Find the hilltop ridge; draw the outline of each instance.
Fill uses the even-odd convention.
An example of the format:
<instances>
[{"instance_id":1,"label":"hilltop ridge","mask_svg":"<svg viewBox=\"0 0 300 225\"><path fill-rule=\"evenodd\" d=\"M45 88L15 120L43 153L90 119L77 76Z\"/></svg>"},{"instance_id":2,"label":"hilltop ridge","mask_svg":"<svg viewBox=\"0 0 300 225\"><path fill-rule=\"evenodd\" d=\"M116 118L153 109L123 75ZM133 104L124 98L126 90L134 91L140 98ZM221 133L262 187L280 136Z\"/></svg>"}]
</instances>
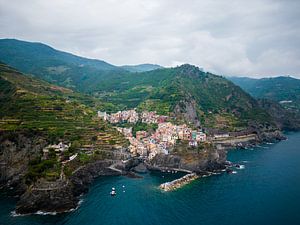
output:
<instances>
[{"instance_id":1,"label":"hilltop ridge","mask_svg":"<svg viewBox=\"0 0 300 225\"><path fill-rule=\"evenodd\" d=\"M264 99L268 99L280 103L284 107L288 109L296 110L296 111L300 112L300 80L292 77L286 76L277 76L279 77L267 78L256 79L245 77L228 77L228 79L238 85L244 90L256 98Z\"/></svg>"}]
</instances>

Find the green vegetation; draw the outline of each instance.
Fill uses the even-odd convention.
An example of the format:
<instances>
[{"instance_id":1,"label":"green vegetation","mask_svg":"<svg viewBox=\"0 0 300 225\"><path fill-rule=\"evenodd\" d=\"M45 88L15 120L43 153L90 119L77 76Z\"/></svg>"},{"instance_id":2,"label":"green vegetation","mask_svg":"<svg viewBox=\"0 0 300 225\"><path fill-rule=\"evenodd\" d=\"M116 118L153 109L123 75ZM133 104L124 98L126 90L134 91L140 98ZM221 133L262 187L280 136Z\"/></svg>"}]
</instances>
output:
<instances>
[{"instance_id":1,"label":"green vegetation","mask_svg":"<svg viewBox=\"0 0 300 225\"><path fill-rule=\"evenodd\" d=\"M234 130L236 125L242 129L246 127L252 122L269 124L273 123L271 116L263 109L259 105L256 100L225 78L205 72L194 66L184 65L174 68L161 68L145 72L131 72L127 70L136 69L131 67L123 69L98 60L91 60L58 51L48 46L38 43L33 43L4 39L0 43L0 59L24 72L29 73L56 84L89 94L100 100L95 108L103 111L112 112L135 107L139 110L153 110L160 114L167 115L182 120L194 123L197 119L205 127L214 127L218 125L218 119L223 118L221 129ZM50 106L57 111L66 109L59 104ZM52 135L57 136L65 135L60 130ZM0 81L0 86L5 86L4 81ZM12 126L19 121L11 121ZM94 105L95 98L89 102ZM12 91L9 87L6 92ZM94 107L84 103L85 106ZM45 101L43 105L47 104L46 100L41 101ZM84 100L88 99L85 95Z\"/></svg>"},{"instance_id":2,"label":"green vegetation","mask_svg":"<svg viewBox=\"0 0 300 225\"><path fill-rule=\"evenodd\" d=\"M282 121L282 115L287 115L288 119L282 122L282 128L289 128L295 119L288 121L293 115L287 114L283 109L268 102L259 102L231 82L220 76L205 72L194 66L184 65L174 68L161 68L145 72L130 72L98 60L91 60L58 51L40 43L31 43L5 39L0 41L0 60L30 75L25 75L4 64L0 63L0 131L11 133L22 131L30 135L37 135L41 136L50 143L56 143L61 140L72 143L71 148L62 155L62 160L78 152L77 158L63 167L65 175L70 176L78 167L94 160L114 158L114 149L121 146L126 147L129 143L119 132L106 122L96 117L96 110L106 111L110 113L126 109L135 108L139 111L155 111L161 115L167 115L174 124L185 122L191 127L195 128L199 127L198 120L202 127L230 131L237 131L242 130L254 124L263 127L274 126L274 118ZM51 180L59 178L62 167L60 161L55 153L51 152L48 159L42 161L40 157L30 163L26 179L27 183L33 182L40 178ZM268 85L264 85L268 91L254 90L259 96L267 96L277 101L290 100L298 104L299 90L299 84L294 87L293 82L288 79L287 84L281 85L275 79ZM186 142L181 146L179 142L178 148L174 150L183 155L185 160L190 160L194 157L204 157L209 146L200 146L196 148L186 148ZM125 127L132 126L134 135L139 131L143 130L151 132L158 128L156 124L137 123L133 125L124 123L116 125ZM274 85L278 89L271 90Z\"/></svg>"},{"instance_id":3,"label":"green vegetation","mask_svg":"<svg viewBox=\"0 0 300 225\"><path fill-rule=\"evenodd\" d=\"M97 136L99 127L104 127L107 134L112 132L111 136L116 135L114 130L111 126L96 118L96 108L100 108L102 103L90 97L75 93L68 89L48 84L43 81L37 80L31 77L25 76L1 63L0 66L0 80L2 85L6 87L0 90L0 117L1 121L0 126L0 130L37 130L47 136L52 144L62 138L72 141L80 139L83 144L88 143L92 137Z\"/></svg>"},{"instance_id":4,"label":"green vegetation","mask_svg":"<svg viewBox=\"0 0 300 225\"><path fill-rule=\"evenodd\" d=\"M34 43L16 40L14 39L0 39L0 61L1 61L27 74L32 74L49 82L58 84L59 85L79 90L84 90L84 87L89 86L93 86L96 82L97 84L112 73L117 73L121 72L126 73L127 71L100 60L93 60L73 55L65 52L59 51L41 43Z\"/></svg>"},{"instance_id":5,"label":"green vegetation","mask_svg":"<svg viewBox=\"0 0 300 225\"><path fill-rule=\"evenodd\" d=\"M254 97L257 98L262 98L272 100L277 102L284 101L292 101L290 102L285 102L280 104L286 108L293 109L299 111L300 109L300 80L290 77L284 77L283 76L279 77L271 78L255 79L244 77L229 77L230 80L241 87L243 89Z\"/></svg>"},{"instance_id":6,"label":"green vegetation","mask_svg":"<svg viewBox=\"0 0 300 225\"><path fill-rule=\"evenodd\" d=\"M168 115L171 110L171 104L170 106L169 102L163 101L159 99L148 99L138 105L138 111L155 111L160 115Z\"/></svg>"},{"instance_id":7,"label":"green vegetation","mask_svg":"<svg viewBox=\"0 0 300 225\"><path fill-rule=\"evenodd\" d=\"M41 158L39 157L29 162L29 168L25 178L27 184L29 184L36 181L40 178L45 178L50 181L55 180L59 178L61 169L61 165L58 161L54 151L54 154L49 154L49 159L45 160L41 160Z\"/></svg>"},{"instance_id":8,"label":"green vegetation","mask_svg":"<svg viewBox=\"0 0 300 225\"><path fill-rule=\"evenodd\" d=\"M265 110L261 109L257 102L249 95L233 84L222 77L203 72L196 67L189 65L184 65L176 68L166 69L162 69L138 74L138 80L134 74L123 76L122 79L126 80L126 89L120 84L114 83L115 91L102 99L112 102L116 105L122 105L122 108L130 108L137 107L138 111L146 110L157 111L158 114L165 115L173 115L175 108L177 112L175 116L180 120L180 113L186 113L191 110L188 105L192 104L198 118L203 126L230 130L241 129L247 127L249 122L254 121L261 123L272 123L271 119L269 115ZM107 91L109 90L103 87L102 91Z\"/></svg>"},{"instance_id":9,"label":"green vegetation","mask_svg":"<svg viewBox=\"0 0 300 225\"><path fill-rule=\"evenodd\" d=\"M120 67L130 72L143 72L164 68L160 66L155 64L142 64L138 65L125 65Z\"/></svg>"},{"instance_id":10,"label":"green vegetation","mask_svg":"<svg viewBox=\"0 0 300 225\"><path fill-rule=\"evenodd\" d=\"M136 132L139 131L146 131L150 133L154 132L158 127L158 125L154 123L151 124L143 123L139 121L140 122L134 123L136 124L131 123L127 123L127 122L115 124L115 126L120 127L128 127L126 128L132 127L132 132L133 136L136 136Z\"/></svg>"},{"instance_id":11,"label":"green vegetation","mask_svg":"<svg viewBox=\"0 0 300 225\"><path fill-rule=\"evenodd\" d=\"M76 93L68 89L52 85L29 76L25 76L17 71L3 64L0 64L0 83L1 87L0 92L0 129L3 133L26 132L27 135L37 135L42 137L50 143L56 143L62 140L66 142L71 142L73 146L61 156L67 158L78 151L81 147L90 148L97 150L101 150L113 151L112 145L127 146L128 142L125 138L110 125L96 117L96 110L102 103L88 96ZM59 160L54 152L50 152L48 160L41 160L41 157L31 162L29 168L26 178L27 183L33 182L42 177L51 180L56 179L60 176L61 165ZM81 154L79 158L84 163L88 161L88 158ZM98 154L98 159L104 155Z\"/></svg>"},{"instance_id":12,"label":"green vegetation","mask_svg":"<svg viewBox=\"0 0 300 225\"><path fill-rule=\"evenodd\" d=\"M135 124L134 125L132 131L133 135L136 136L136 132L139 131L146 131L150 133L154 132L158 127L158 125L153 123L154 124L148 124L140 122L139 122Z\"/></svg>"}]
</instances>

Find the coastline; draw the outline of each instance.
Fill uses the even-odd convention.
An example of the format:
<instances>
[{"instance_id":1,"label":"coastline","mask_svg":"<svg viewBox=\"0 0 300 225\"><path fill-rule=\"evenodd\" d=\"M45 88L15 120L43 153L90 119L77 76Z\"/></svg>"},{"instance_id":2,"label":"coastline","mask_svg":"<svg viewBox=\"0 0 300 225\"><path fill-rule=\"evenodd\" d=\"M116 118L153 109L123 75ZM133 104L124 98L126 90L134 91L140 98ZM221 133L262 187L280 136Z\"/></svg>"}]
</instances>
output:
<instances>
[{"instance_id":1,"label":"coastline","mask_svg":"<svg viewBox=\"0 0 300 225\"><path fill-rule=\"evenodd\" d=\"M191 214L184 214L184 220L180 224L184 224L184 221L189 221L190 216L196 215L190 224L199 224L204 219L208 223L214 217L208 212L204 210L208 208L206 201L215 204L221 214L225 209L229 216L232 212L232 207L222 208L236 203L240 196L243 200L237 202L241 206L247 207L247 211L251 208L250 203L257 202L255 206L259 207L259 199L254 199L249 196L255 196L258 189L270 194L266 195L270 197L274 194L268 192L268 188L277 193L274 187L262 186L254 185L252 190L252 183L262 181L266 178L276 184L276 180L272 179L272 175L267 173L269 166L278 172L277 175L282 173L282 169L286 169L284 173L289 170L286 166L281 169L277 162L270 164L275 159L280 160L280 155L290 158L293 166L292 174L299 176L299 172L294 171L296 164L299 160L288 156L291 152L287 146L292 146L294 150L295 156L299 155L291 139L299 138L299 132L293 137L288 136L289 141L280 142L272 145L262 144L261 147L268 147L268 149L260 148L235 150L228 152L228 160L234 163L244 164L247 169L241 170L236 169L237 174L231 174L223 173L196 180L178 190L167 192L162 191L158 188L159 184L178 178L178 175L167 172L163 173L156 171L141 175L145 177L140 180L128 179L122 176L116 177L103 177L97 178L91 186L89 193L83 196L84 201L77 210L70 213L60 214L53 216L34 215L21 217L12 217L10 213L13 209L15 202L4 197L2 203L7 205L8 210L3 210L3 222L8 225L13 223L32 224L38 220L46 223L52 221L52 224L63 224L64 220L68 224L72 224L78 220L91 218L89 223L95 224L105 224L113 218L114 214L118 216L125 216L137 207L146 208L150 203L152 213L157 212L155 205L162 210L166 210L167 215L172 216L173 212L182 209L186 212L190 209L182 207L190 204L193 208ZM115 205L121 210L114 213L104 214L106 208ZM116 187L118 194L116 198L110 197L108 192L112 187ZM241 188L245 186L245 181L250 194L247 196L240 192ZM149 202L132 202L131 199L144 200L146 195ZM166 224L176 224L176 218L166 220ZM236 212L235 216L241 219L246 215ZM154 223L157 221L155 215L148 220ZM221 200L213 197L219 194L222 189ZM159 214L160 221L164 221L165 217L161 214ZM122 185L126 185L126 193L122 192ZM278 179L283 180L289 179L286 177L278 177ZM272 206L273 200L269 198L268 203ZM283 165L289 165L289 162L285 160ZM137 213L135 219L142 219ZM297 190L291 186L293 194ZM252 173L251 180L246 177ZM277 184L285 188L284 183ZM284 189L278 195L285 194ZM93 216L97 217L95 222L93 223ZM140 187L147 186L146 190ZM258 217L260 211L256 210ZM264 160L269 159L269 163ZM221 205L216 205L219 201ZM128 208L126 203L130 203ZM287 194L283 196L291 196Z\"/></svg>"},{"instance_id":2,"label":"coastline","mask_svg":"<svg viewBox=\"0 0 300 225\"><path fill-rule=\"evenodd\" d=\"M133 158L126 163L118 166L118 170L123 171L121 172L115 171L111 169L112 163L107 160L98 161L84 165L83 167L75 171L70 178L66 178L70 181L64 196L58 193L60 192L50 191L51 195L59 200L54 204L51 202L48 191L41 191L36 195L31 189L27 189L25 193L22 194L16 208L16 213L23 215L39 213L47 214L68 212L71 210L76 210L80 205L80 201L79 196L85 193L87 193L90 185L97 176L116 176L129 174L135 166L142 162ZM205 158L188 163L180 158L179 156L173 155L164 155L158 156L151 161L153 162L144 162L148 170L173 170L195 172L201 176L208 176L212 173L222 171L227 168L228 164L226 159L228 150L236 148L244 148L248 146L257 146L258 144L283 140L282 136L278 136L278 132L276 135L268 135L266 140L259 139L252 143L247 142L240 146L225 146L225 148L218 149L216 148ZM33 196L40 196L36 198ZM70 196L67 199L66 196Z\"/></svg>"}]
</instances>

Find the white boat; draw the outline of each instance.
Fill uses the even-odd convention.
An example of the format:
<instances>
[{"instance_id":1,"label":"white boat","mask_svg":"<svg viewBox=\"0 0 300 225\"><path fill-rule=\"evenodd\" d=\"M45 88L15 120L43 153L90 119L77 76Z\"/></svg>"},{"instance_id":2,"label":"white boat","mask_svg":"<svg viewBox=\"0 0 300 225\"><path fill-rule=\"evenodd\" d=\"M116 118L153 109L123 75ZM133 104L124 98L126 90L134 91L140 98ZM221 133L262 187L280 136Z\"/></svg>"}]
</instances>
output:
<instances>
[{"instance_id":1,"label":"white boat","mask_svg":"<svg viewBox=\"0 0 300 225\"><path fill-rule=\"evenodd\" d=\"M111 196L115 196L116 194L115 188L113 186L111 193L110 191Z\"/></svg>"}]
</instances>

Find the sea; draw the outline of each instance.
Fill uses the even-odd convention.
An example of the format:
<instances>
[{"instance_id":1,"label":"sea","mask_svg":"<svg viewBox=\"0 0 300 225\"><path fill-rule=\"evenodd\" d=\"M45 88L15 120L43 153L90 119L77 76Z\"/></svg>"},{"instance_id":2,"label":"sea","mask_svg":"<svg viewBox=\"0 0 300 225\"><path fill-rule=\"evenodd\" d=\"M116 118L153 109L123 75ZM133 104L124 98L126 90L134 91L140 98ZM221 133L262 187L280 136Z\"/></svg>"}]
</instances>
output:
<instances>
[{"instance_id":1,"label":"sea","mask_svg":"<svg viewBox=\"0 0 300 225\"><path fill-rule=\"evenodd\" d=\"M53 215L45 215L41 212L34 215L18 216L14 214L16 200L3 194L0 195L0 225L116 225L186 225L252 225L256 224L261 225L300 225L300 133L287 133L287 140L276 143L267 143L252 149L236 150L229 151L228 158L232 162L242 164L241 168L234 169L236 173L229 174L223 173L199 179L175 191L169 192L162 191L158 188L160 184L182 176L182 174L153 172L145 174L140 179L121 176L109 177L100 177L93 182L88 193L82 196L80 206L75 211ZM113 186L116 190L116 196L109 196Z\"/></svg>"}]
</instances>

